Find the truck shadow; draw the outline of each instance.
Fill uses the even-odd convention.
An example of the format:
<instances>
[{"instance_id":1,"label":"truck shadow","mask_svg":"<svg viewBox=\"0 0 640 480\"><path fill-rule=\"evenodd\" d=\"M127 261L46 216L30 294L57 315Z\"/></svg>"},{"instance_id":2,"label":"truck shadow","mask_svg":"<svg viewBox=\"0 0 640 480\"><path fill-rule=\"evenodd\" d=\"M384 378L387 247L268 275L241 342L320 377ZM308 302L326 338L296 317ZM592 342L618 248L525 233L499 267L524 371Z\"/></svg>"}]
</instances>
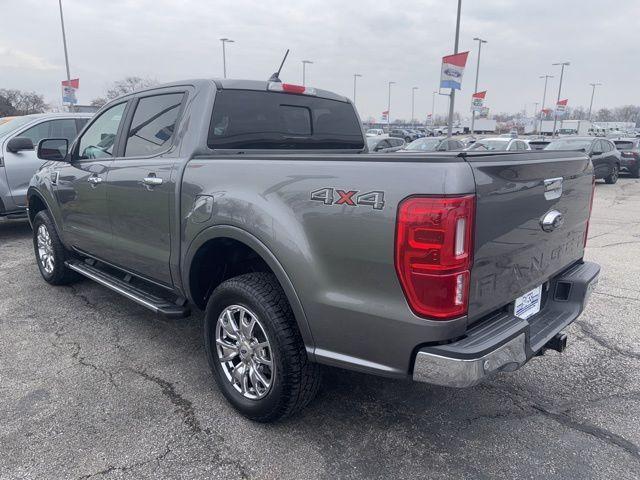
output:
<instances>
[{"instance_id":1,"label":"truck shadow","mask_svg":"<svg viewBox=\"0 0 640 480\"><path fill-rule=\"evenodd\" d=\"M0 219L0 245L8 241L12 241L27 238L31 236L31 228L29 222L26 220L6 220Z\"/></svg>"}]
</instances>

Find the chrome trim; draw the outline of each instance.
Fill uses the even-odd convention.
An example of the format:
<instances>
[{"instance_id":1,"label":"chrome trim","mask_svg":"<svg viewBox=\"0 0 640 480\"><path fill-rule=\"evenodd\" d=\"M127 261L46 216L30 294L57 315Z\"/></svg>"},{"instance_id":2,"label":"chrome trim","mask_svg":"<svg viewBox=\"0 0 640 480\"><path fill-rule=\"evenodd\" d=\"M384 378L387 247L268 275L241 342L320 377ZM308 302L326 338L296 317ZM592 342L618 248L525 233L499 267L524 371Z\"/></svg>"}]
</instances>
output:
<instances>
[{"instance_id":1,"label":"chrome trim","mask_svg":"<svg viewBox=\"0 0 640 480\"><path fill-rule=\"evenodd\" d=\"M103 180L101 177L95 176L92 176L88 177L87 181L92 184L95 185L99 184L103 182Z\"/></svg>"},{"instance_id":2,"label":"chrome trim","mask_svg":"<svg viewBox=\"0 0 640 480\"><path fill-rule=\"evenodd\" d=\"M540 220L540 224L543 231L547 232L551 232L564 224L564 217L561 212L555 210L551 210L544 215Z\"/></svg>"},{"instance_id":3,"label":"chrome trim","mask_svg":"<svg viewBox=\"0 0 640 480\"><path fill-rule=\"evenodd\" d=\"M141 305L157 313L159 312L159 308L154 304L133 294L129 291L123 289L92 273L87 271L80 266L70 262L66 262L65 265L69 268L86 277L108 288Z\"/></svg>"},{"instance_id":4,"label":"chrome trim","mask_svg":"<svg viewBox=\"0 0 640 480\"><path fill-rule=\"evenodd\" d=\"M153 186L157 186L162 184L163 183L163 179L159 177L153 176L149 176L151 177L145 177L142 182L146 185Z\"/></svg>"},{"instance_id":5,"label":"chrome trim","mask_svg":"<svg viewBox=\"0 0 640 480\"><path fill-rule=\"evenodd\" d=\"M558 198L562 195L563 189L563 177L556 177L544 180L545 192L545 199L549 200L553 200Z\"/></svg>"},{"instance_id":6,"label":"chrome trim","mask_svg":"<svg viewBox=\"0 0 640 480\"><path fill-rule=\"evenodd\" d=\"M516 370L526 363L527 359L525 347L525 333L521 334L492 351L481 357L472 359L463 359L443 356L423 351L417 352L412 379L416 381L451 387L467 387L475 385L488 376L503 371L512 371Z\"/></svg>"}]
</instances>

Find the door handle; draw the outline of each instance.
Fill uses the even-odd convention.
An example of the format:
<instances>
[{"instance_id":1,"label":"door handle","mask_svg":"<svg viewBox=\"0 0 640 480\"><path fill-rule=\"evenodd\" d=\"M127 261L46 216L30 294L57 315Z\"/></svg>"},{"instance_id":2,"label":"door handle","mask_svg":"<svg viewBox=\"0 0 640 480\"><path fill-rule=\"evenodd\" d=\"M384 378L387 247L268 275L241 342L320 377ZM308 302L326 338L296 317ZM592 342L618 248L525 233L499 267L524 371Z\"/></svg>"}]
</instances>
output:
<instances>
[{"instance_id":1,"label":"door handle","mask_svg":"<svg viewBox=\"0 0 640 480\"><path fill-rule=\"evenodd\" d=\"M103 182L103 178L102 178L98 176L91 176L86 180L90 183L94 185L95 185L99 184Z\"/></svg>"},{"instance_id":2,"label":"door handle","mask_svg":"<svg viewBox=\"0 0 640 480\"><path fill-rule=\"evenodd\" d=\"M148 176L143 179L143 183L146 185L153 186L157 186L162 184L163 183L163 179L159 177L153 176Z\"/></svg>"}]
</instances>

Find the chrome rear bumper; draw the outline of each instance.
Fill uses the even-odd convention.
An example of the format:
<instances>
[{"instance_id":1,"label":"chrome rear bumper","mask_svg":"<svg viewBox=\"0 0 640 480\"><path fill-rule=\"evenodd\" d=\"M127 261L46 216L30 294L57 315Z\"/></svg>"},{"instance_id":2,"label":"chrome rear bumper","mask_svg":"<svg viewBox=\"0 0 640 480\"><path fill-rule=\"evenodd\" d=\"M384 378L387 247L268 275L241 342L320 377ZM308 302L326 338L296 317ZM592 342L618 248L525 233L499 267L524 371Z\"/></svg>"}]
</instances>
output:
<instances>
[{"instance_id":1,"label":"chrome rear bumper","mask_svg":"<svg viewBox=\"0 0 640 480\"><path fill-rule=\"evenodd\" d=\"M413 380L451 387L469 387L498 372L517 370L539 352L552 345L551 340L581 314L591 294L597 285L600 268L596 263L585 262L574 265L550 281L546 302L542 311L525 321L506 312L497 315L470 329L465 337L455 342L448 344L422 348L416 354L413 371Z\"/></svg>"}]
</instances>

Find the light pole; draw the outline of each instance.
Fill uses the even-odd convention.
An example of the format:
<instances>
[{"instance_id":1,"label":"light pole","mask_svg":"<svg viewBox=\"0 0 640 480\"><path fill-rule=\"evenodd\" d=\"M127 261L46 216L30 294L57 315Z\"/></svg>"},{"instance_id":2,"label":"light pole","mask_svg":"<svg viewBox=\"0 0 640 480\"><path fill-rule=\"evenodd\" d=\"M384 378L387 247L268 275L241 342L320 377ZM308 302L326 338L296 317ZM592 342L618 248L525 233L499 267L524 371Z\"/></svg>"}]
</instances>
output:
<instances>
[{"instance_id":1,"label":"light pole","mask_svg":"<svg viewBox=\"0 0 640 480\"><path fill-rule=\"evenodd\" d=\"M415 91L420 87L415 86L413 87L412 88L412 94L411 113L411 123L413 127L414 125L414 120L415 116L414 113L415 95Z\"/></svg>"},{"instance_id":2,"label":"light pole","mask_svg":"<svg viewBox=\"0 0 640 480\"><path fill-rule=\"evenodd\" d=\"M432 100L431 119L431 123L432 127L435 126L435 96L440 92L436 91L433 91L432 94Z\"/></svg>"},{"instance_id":3,"label":"light pole","mask_svg":"<svg viewBox=\"0 0 640 480\"><path fill-rule=\"evenodd\" d=\"M303 73L302 78L302 83L304 87L306 84L306 65L309 64L313 64L313 62L308 60L302 60Z\"/></svg>"},{"instance_id":4,"label":"light pole","mask_svg":"<svg viewBox=\"0 0 640 480\"><path fill-rule=\"evenodd\" d=\"M591 83L588 85L592 86L592 93L590 103L588 118L589 123L590 122L592 117L592 109L595 91L596 87L602 85L602 83Z\"/></svg>"},{"instance_id":5,"label":"light pole","mask_svg":"<svg viewBox=\"0 0 640 480\"><path fill-rule=\"evenodd\" d=\"M356 72L353 76L353 102L355 106L356 100L356 82L357 78L362 77L362 75L357 73Z\"/></svg>"},{"instance_id":6,"label":"light pole","mask_svg":"<svg viewBox=\"0 0 640 480\"><path fill-rule=\"evenodd\" d=\"M388 132L390 129L390 110L391 92L391 86L397 83L393 81L389 81L388 84L388 101L387 118Z\"/></svg>"},{"instance_id":7,"label":"light pole","mask_svg":"<svg viewBox=\"0 0 640 480\"><path fill-rule=\"evenodd\" d=\"M449 108L448 129L447 137L451 138L452 134L453 124L454 109L455 97L455 89L451 89L450 96ZM463 0L458 0L457 9L457 15L455 36L454 49L454 55L458 53L459 41L460 20L461 16L461 1Z\"/></svg>"},{"instance_id":8,"label":"light pole","mask_svg":"<svg viewBox=\"0 0 640 480\"><path fill-rule=\"evenodd\" d=\"M222 44L223 62L223 78L227 78L226 65L226 49L225 47L226 43L235 43L234 40L226 38L221 38L220 40Z\"/></svg>"},{"instance_id":9,"label":"light pole","mask_svg":"<svg viewBox=\"0 0 640 480\"><path fill-rule=\"evenodd\" d=\"M539 114L540 121L539 126L539 132L542 136L542 115L543 115L542 111L544 110L545 106L546 95L547 87L547 83L549 78L554 78L554 76L545 74L538 77L540 78L544 78L545 79L543 96L542 101L541 108Z\"/></svg>"},{"instance_id":10,"label":"light pole","mask_svg":"<svg viewBox=\"0 0 640 480\"><path fill-rule=\"evenodd\" d=\"M65 28L64 24L62 4L62 0L59 0L59 5L61 25L64 51L67 77L67 80L70 86L70 72L68 56ZM70 103L69 107L69 111L74 111L72 106Z\"/></svg>"},{"instance_id":11,"label":"light pole","mask_svg":"<svg viewBox=\"0 0 640 480\"><path fill-rule=\"evenodd\" d=\"M556 136L557 116L558 118L557 111L557 106L559 101L560 101L563 76L565 66L569 66L571 62L560 62L552 64L554 66L561 66L561 74L559 82L558 95L556 104L556 108L554 110L554 123L552 136Z\"/></svg>"},{"instance_id":12,"label":"light pole","mask_svg":"<svg viewBox=\"0 0 640 480\"><path fill-rule=\"evenodd\" d=\"M479 72L481 52L481 48L483 43L487 43L487 41L482 39L476 36L473 40L478 42L478 51L477 64L475 84L475 88L474 93L478 93L478 86ZM475 135L474 134L475 114L477 113L473 107L472 112L471 135Z\"/></svg>"}]
</instances>

